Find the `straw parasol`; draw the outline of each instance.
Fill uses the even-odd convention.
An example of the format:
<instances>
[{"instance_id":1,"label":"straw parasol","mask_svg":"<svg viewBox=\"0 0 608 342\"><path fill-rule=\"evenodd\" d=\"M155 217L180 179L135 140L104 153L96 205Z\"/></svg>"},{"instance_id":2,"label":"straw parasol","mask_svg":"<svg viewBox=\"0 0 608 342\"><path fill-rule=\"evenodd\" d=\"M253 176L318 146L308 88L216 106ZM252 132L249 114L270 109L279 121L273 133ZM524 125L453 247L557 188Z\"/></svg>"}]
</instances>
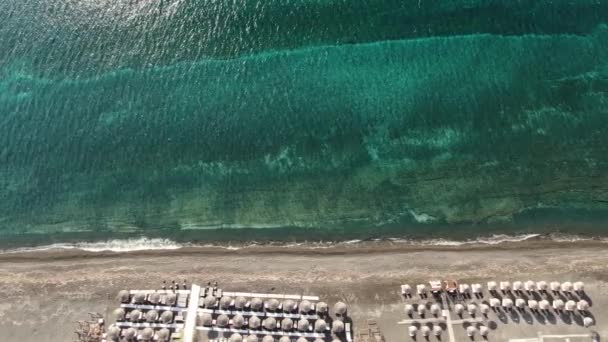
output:
<instances>
[{"instance_id":1,"label":"straw parasol","mask_svg":"<svg viewBox=\"0 0 608 342\"><path fill-rule=\"evenodd\" d=\"M418 284L416 287L418 295L426 293L426 285L422 284Z\"/></svg>"},{"instance_id":2,"label":"straw parasol","mask_svg":"<svg viewBox=\"0 0 608 342\"><path fill-rule=\"evenodd\" d=\"M490 330L487 326L480 326L479 329L480 335L485 337L489 334Z\"/></svg>"},{"instance_id":3,"label":"straw parasol","mask_svg":"<svg viewBox=\"0 0 608 342\"><path fill-rule=\"evenodd\" d=\"M125 290L122 290L118 292L117 298L121 303L125 303L129 302L130 296L130 295L129 291Z\"/></svg>"},{"instance_id":4,"label":"straw parasol","mask_svg":"<svg viewBox=\"0 0 608 342\"><path fill-rule=\"evenodd\" d=\"M563 310L565 306L565 304L563 300L559 299L553 301L553 308L556 310Z\"/></svg>"},{"instance_id":5,"label":"straw parasol","mask_svg":"<svg viewBox=\"0 0 608 342\"><path fill-rule=\"evenodd\" d=\"M236 328L240 328L244 326L245 324L245 320L243 316L239 314L238 314L234 316L232 320L232 325Z\"/></svg>"},{"instance_id":6,"label":"straw parasol","mask_svg":"<svg viewBox=\"0 0 608 342\"><path fill-rule=\"evenodd\" d=\"M169 329L165 328L161 328L156 334L159 342L168 342L171 334Z\"/></svg>"},{"instance_id":7,"label":"straw parasol","mask_svg":"<svg viewBox=\"0 0 608 342\"><path fill-rule=\"evenodd\" d=\"M165 311L160 315L160 319L161 323L166 324L168 324L172 322L173 320L173 313L170 311Z\"/></svg>"},{"instance_id":8,"label":"straw parasol","mask_svg":"<svg viewBox=\"0 0 608 342\"><path fill-rule=\"evenodd\" d=\"M141 304L145 302L145 294L143 293L135 293L133 297L133 302L137 304Z\"/></svg>"},{"instance_id":9,"label":"straw parasol","mask_svg":"<svg viewBox=\"0 0 608 342\"><path fill-rule=\"evenodd\" d=\"M314 342L325 342L324 339L320 338L317 338L317 340L316 338Z\"/></svg>"},{"instance_id":10,"label":"straw parasol","mask_svg":"<svg viewBox=\"0 0 608 342\"><path fill-rule=\"evenodd\" d=\"M454 309L455 313L461 315L464 310L464 306L461 304L456 304L454 307Z\"/></svg>"},{"instance_id":11,"label":"straw parasol","mask_svg":"<svg viewBox=\"0 0 608 342\"><path fill-rule=\"evenodd\" d=\"M589 317L586 317L583 319L583 323L585 327L589 327L593 325L594 323L594 322L593 318Z\"/></svg>"},{"instance_id":12,"label":"straw parasol","mask_svg":"<svg viewBox=\"0 0 608 342\"><path fill-rule=\"evenodd\" d=\"M409 284L405 284L401 286L402 294L408 295L411 294L412 289L410 285Z\"/></svg>"},{"instance_id":13,"label":"straw parasol","mask_svg":"<svg viewBox=\"0 0 608 342\"><path fill-rule=\"evenodd\" d=\"M220 302L219 304L221 309L229 309L232 303L232 298L229 296L224 296L220 298Z\"/></svg>"},{"instance_id":14,"label":"straw parasol","mask_svg":"<svg viewBox=\"0 0 608 342\"><path fill-rule=\"evenodd\" d=\"M291 341L290 337L286 336L282 336L279 340L279 342L291 342Z\"/></svg>"},{"instance_id":15,"label":"straw parasol","mask_svg":"<svg viewBox=\"0 0 608 342\"><path fill-rule=\"evenodd\" d=\"M435 336L441 336L442 332L443 332L443 328L442 327L438 325L434 325L433 328L433 332Z\"/></svg>"},{"instance_id":16,"label":"straw parasol","mask_svg":"<svg viewBox=\"0 0 608 342\"><path fill-rule=\"evenodd\" d=\"M495 281L491 281L487 283L488 290L491 291L495 291L497 288L497 283Z\"/></svg>"},{"instance_id":17,"label":"straw parasol","mask_svg":"<svg viewBox=\"0 0 608 342\"><path fill-rule=\"evenodd\" d=\"M408 332L410 337L414 337L416 334L418 330L418 328L416 326L412 325L408 327Z\"/></svg>"},{"instance_id":18,"label":"straw parasol","mask_svg":"<svg viewBox=\"0 0 608 342\"><path fill-rule=\"evenodd\" d=\"M568 311L574 311L576 307L576 302L575 302L572 300L568 300L565 304L565 309Z\"/></svg>"},{"instance_id":19,"label":"straw parasol","mask_svg":"<svg viewBox=\"0 0 608 342\"><path fill-rule=\"evenodd\" d=\"M282 308L284 312L289 313L294 311L296 307L296 303L292 300L290 299L288 299L283 302L283 306ZM319 304L321 304L320 302Z\"/></svg>"},{"instance_id":20,"label":"straw parasol","mask_svg":"<svg viewBox=\"0 0 608 342\"><path fill-rule=\"evenodd\" d=\"M303 332L308 331L310 325L308 320L304 319L299 319L297 325L297 330Z\"/></svg>"},{"instance_id":21,"label":"straw parasol","mask_svg":"<svg viewBox=\"0 0 608 342\"><path fill-rule=\"evenodd\" d=\"M168 293L165 298L166 305L167 305L171 306L176 304L177 299L177 295L174 293Z\"/></svg>"},{"instance_id":22,"label":"straw parasol","mask_svg":"<svg viewBox=\"0 0 608 342\"><path fill-rule=\"evenodd\" d=\"M469 285L467 284L460 284L459 287L459 291L462 293L469 293L471 289Z\"/></svg>"},{"instance_id":23,"label":"straw parasol","mask_svg":"<svg viewBox=\"0 0 608 342\"><path fill-rule=\"evenodd\" d=\"M277 326L277 323L275 318L271 317L267 317L263 322L263 327L267 330L275 330Z\"/></svg>"},{"instance_id":24,"label":"straw parasol","mask_svg":"<svg viewBox=\"0 0 608 342\"><path fill-rule=\"evenodd\" d=\"M577 292L583 292L584 290L584 283L580 281L573 283L574 289Z\"/></svg>"},{"instance_id":25,"label":"straw parasol","mask_svg":"<svg viewBox=\"0 0 608 342\"><path fill-rule=\"evenodd\" d=\"M503 298L502 302L502 306L508 309L512 308L514 304L512 299L508 298Z\"/></svg>"},{"instance_id":26,"label":"straw parasol","mask_svg":"<svg viewBox=\"0 0 608 342\"><path fill-rule=\"evenodd\" d=\"M259 318L256 316L251 316L248 321L248 327L251 329L257 329L260 327L261 323L260 318Z\"/></svg>"},{"instance_id":27,"label":"straw parasol","mask_svg":"<svg viewBox=\"0 0 608 342\"><path fill-rule=\"evenodd\" d=\"M411 315L414 311L414 309L413 305L409 304L406 304L405 307L405 312L407 315Z\"/></svg>"},{"instance_id":28,"label":"straw parasol","mask_svg":"<svg viewBox=\"0 0 608 342\"><path fill-rule=\"evenodd\" d=\"M230 337L229 342L242 342L243 340L243 336L238 333L233 333Z\"/></svg>"},{"instance_id":29,"label":"straw parasol","mask_svg":"<svg viewBox=\"0 0 608 342\"><path fill-rule=\"evenodd\" d=\"M155 305L159 303L161 299L161 295L158 293L151 293L149 297L149 301L150 303Z\"/></svg>"},{"instance_id":30,"label":"straw parasol","mask_svg":"<svg viewBox=\"0 0 608 342\"><path fill-rule=\"evenodd\" d=\"M204 307L207 308L211 308L215 307L217 301L216 297L212 296L208 296L204 298Z\"/></svg>"},{"instance_id":31,"label":"straw parasol","mask_svg":"<svg viewBox=\"0 0 608 342\"><path fill-rule=\"evenodd\" d=\"M508 281L501 281L500 284L500 289L503 291L507 291L511 290L511 283Z\"/></svg>"},{"instance_id":32,"label":"straw parasol","mask_svg":"<svg viewBox=\"0 0 608 342\"><path fill-rule=\"evenodd\" d=\"M500 301L498 298L491 298L490 301L490 306L494 308L496 308L500 307L501 302Z\"/></svg>"},{"instance_id":33,"label":"straw parasol","mask_svg":"<svg viewBox=\"0 0 608 342\"><path fill-rule=\"evenodd\" d=\"M246 298L242 296L237 296L235 299L234 303L235 309L240 310L242 310L245 306L247 302Z\"/></svg>"},{"instance_id":34,"label":"straw parasol","mask_svg":"<svg viewBox=\"0 0 608 342\"><path fill-rule=\"evenodd\" d=\"M301 313L307 313L311 311L312 310L312 306L311 302L307 300L304 300L300 302L299 308Z\"/></svg>"},{"instance_id":35,"label":"straw parasol","mask_svg":"<svg viewBox=\"0 0 608 342\"><path fill-rule=\"evenodd\" d=\"M548 300L541 300L539 303L539 305L540 309L545 310L549 310L551 306Z\"/></svg>"},{"instance_id":36,"label":"straw parasol","mask_svg":"<svg viewBox=\"0 0 608 342\"><path fill-rule=\"evenodd\" d=\"M110 341L119 341L120 337L120 328L114 325L110 325L107 331L107 339Z\"/></svg>"},{"instance_id":37,"label":"straw parasol","mask_svg":"<svg viewBox=\"0 0 608 342\"><path fill-rule=\"evenodd\" d=\"M482 293L482 288L481 284L472 284L471 287L473 293L477 294Z\"/></svg>"},{"instance_id":38,"label":"straw parasol","mask_svg":"<svg viewBox=\"0 0 608 342\"><path fill-rule=\"evenodd\" d=\"M425 325L423 325L420 330L422 334L424 337L428 337L430 334L431 330L429 326Z\"/></svg>"},{"instance_id":39,"label":"straw parasol","mask_svg":"<svg viewBox=\"0 0 608 342\"><path fill-rule=\"evenodd\" d=\"M539 305L538 301L534 300L528 300L528 307L533 310L535 310L539 309Z\"/></svg>"},{"instance_id":40,"label":"straw parasol","mask_svg":"<svg viewBox=\"0 0 608 342\"><path fill-rule=\"evenodd\" d=\"M280 304L280 302L276 299L273 298L268 301L267 300L266 306L267 304L267 309L271 311L276 311L278 308Z\"/></svg>"},{"instance_id":41,"label":"straw parasol","mask_svg":"<svg viewBox=\"0 0 608 342\"><path fill-rule=\"evenodd\" d=\"M125 310L121 308L118 308L113 311L113 316L116 321L120 321L124 320L125 316Z\"/></svg>"},{"instance_id":42,"label":"straw parasol","mask_svg":"<svg viewBox=\"0 0 608 342\"><path fill-rule=\"evenodd\" d=\"M131 328L126 329L124 332L124 336L127 341L133 340L137 335L137 333L136 329L135 329L131 327Z\"/></svg>"},{"instance_id":43,"label":"straw parasol","mask_svg":"<svg viewBox=\"0 0 608 342\"><path fill-rule=\"evenodd\" d=\"M563 282L561 286L561 290L564 292L569 292L573 290L573 284L570 282Z\"/></svg>"},{"instance_id":44,"label":"straw parasol","mask_svg":"<svg viewBox=\"0 0 608 342\"><path fill-rule=\"evenodd\" d=\"M417 313L421 316L425 314L426 310L426 306L422 304L419 304L417 307Z\"/></svg>"},{"instance_id":45,"label":"straw parasol","mask_svg":"<svg viewBox=\"0 0 608 342\"><path fill-rule=\"evenodd\" d=\"M296 342L308 342L306 338L305 337L301 337L297 339Z\"/></svg>"},{"instance_id":46,"label":"straw parasol","mask_svg":"<svg viewBox=\"0 0 608 342\"><path fill-rule=\"evenodd\" d=\"M325 320L321 319L317 319L315 322L314 326L314 330L317 332L324 332L327 328L327 324Z\"/></svg>"},{"instance_id":47,"label":"straw parasol","mask_svg":"<svg viewBox=\"0 0 608 342\"><path fill-rule=\"evenodd\" d=\"M548 286L547 282L545 281L538 281L536 285L537 289L543 291L547 290Z\"/></svg>"},{"instance_id":48,"label":"straw parasol","mask_svg":"<svg viewBox=\"0 0 608 342\"><path fill-rule=\"evenodd\" d=\"M292 319L288 318L286 318L281 321L281 326L282 330L287 331L289 331L293 329L293 327L294 323Z\"/></svg>"},{"instance_id":49,"label":"straw parasol","mask_svg":"<svg viewBox=\"0 0 608 342\"><path fill-rule=\"evenodd\" d=\"M552 291L556 291L556 292L560 290L561 284L559 282L555 282L555 281L550 283L550 288Z\"/></svg>"},{"instance_id":50,"label":"straw parasol","mask_svg":"<svg viewBox=\"0 0 608 342\"><path fill-rule=\"evenodd\" d=\"M139 321L141 315L141 311L137 309L133 310L132 310L129 315L129 318L131 322L135 322Z\"/></svg>"},{"instance_id":51,"label":"straw parasol","mask_svg":"<svg viewBox=\"0 0 608 342\"><path fill-rule=\"evenodd\" d=\"M334 313L338 314L342 316L346 315L348 308L346 304L344 302L340 301L334 305Z\"/></svg>"},{"instance_id":52,"label":"straw parasol","mask_svg":"<svg viewBox=\"0 0 608 342\"><path fill-rule=\"evenodd\" d=\"M197 325L207 326L211 326L212 324L212 317L210 313L199 313L197 316Z\"/></svg>"},{"instance_id":53,"label":"straw parasol","mask_svg":"<svg viewBox=\"0 0 608 342\"><path fill-rule=\"evenodd\" d=\"M151 323L156 321L158 319L159 315L157 311L155 310L150 310L145 313L145 319L146 321Z\"/></svg>"},{"instance_id":54,"label":"straw parasol","mask_svg":"<svg viewBox=\"0 0 608 342\"><path fill-rule=\"evenodd\" d=\"M468 311L469 315L473 315L475 314L477 310L477 306L476 305L472 303L467 305L467 313Z\"/></svg>"},{"instance_id":55,"label":"straw parasol","mask_svg":"<svg viewBox=\"0 0 608 342\"><path fill-rule=\"evenodd\" d=\"M523 283L520 281L515 281L512 286L513 290L517 291L521 291L523 288Z\"/></svg>"},{"instance_id":56,"label":"straw parasol","mask_svg":"<svg viewBox=\"0 0 608 342\"><path fill-rule=\"evenodd\" d=\"M471 325L466 328L467 334L469 337L473 337L477 333L477 329L473 326Z\"/></svg>"},{"instance_id":57,"label":"straw parasol","mask_svg":"<svg viewBox=\"0 0 608 342\"><path fill-rule=\"evenodd\" d=\"M524 287L526 291L532 291L536 290L536 283L533 281L529 280L525 282Z\"/></svg>"},{"instance_id":58,"label":"straw parasol","mask_svg":"<svg viewBox=\"0 0 608 342\"><path fill-rule=\"evenodd\" d=\"M480 307L480 311L482 314L486 314L490 311L490 307L486 304L481 304Z\"/></svg>"},{"instance_id":59,"label":"straw parasol","mask_svg":"<svg viewBox=\"0 0 608 342\"><path fill-rule=\"evenodd\" d=\"M588 311L589 307L590 307L589 303L585 300L579 300L577 304L577 309L580 311Z\"/></svg>"},{"instance_id":60,"label":"straw parasol","mask_svg":"<svg viewBox=\"0 0 608 342\"><path fill-rule=\"evenodd\" d=\"M257 336L258 335L251 334L246 337L246 342L258 342L259 340Z\"/></svg>"},{"instance_id":61,"label":"straw parasol","mask_svg":"<svg viewBox=\"0 0 608 342\"><path fill-rule=\"evenodd\" d=\"M141 331L141 339L144 341L150 341L153 339L154 335L154 330L148 326Z\"/></svg>"},{"instance_id":62,"label":"straw parasol","mask_svg":"<svg viewBox=\"0 0 608 342\"><path fill-rule=\"evenodd\" d=\"M334 320L332 323L332 332L335 333L340 333L344 331L344 324L343 322L338 320Z\"/></svg>"},{"instance_id":63,"label":"straw parasol","mask_svg":"<svg viewBox=\"0 0 608 342\"><path fill-rule=\"evenodd\" d=\"M328 311L328 304L324 302L318 302L316 306L316 312L319 314L326 314Z\"/></svg>"},{"instance_id":64,"label":"straw parasol","mask_svg":"<svg viewBox=\"0 0 608 342\"><path fill-rule=\"evenodd\" d=\"M228 316L226 314L222 314L217 317L216 323L218 327L224 327L228 326L230 320Z\"/></svg>"},{"instance_id":65,"label":"straw parasol","mask_svg":"<svg viewBox=\"0 0 608 342\"><path fill-rule=\"evenodd\" d=\"M526 302L525 300L521 298L517 298L515 301L515 306L520 309L524 308L526 306Z\"/></svg>"},{"instance_id":66,"label":"straw parasol","mask_svg":"<svg viewBox=\"0 0 608 342\"><path fill-rule=\"evenodd\" d=\"M273 337L270 335L266 335L262 338L262 342L273 342L275 341Z\"/></svg>"},{"instance_id":67,"label":"straw parasol","mask_svg":"<svg viewBox=\"0 0 608 342\"><path fill-rule=\"evenodd\" d=\"M437 315L439 314L441 310L438 304L432 304L430 308L430 311L432 315Z\"/></svg>"},{"instance_id":68,"label":"straw parasol","mask_svg":"<svg viewBox=\"0 0 608 342\"><path fill-rule=\"evenodd\" d=\"M259 311L262 309L263 303L262 299L256 297L251 300L250 305L252 311Z\"/></svg>"}]
</instances>

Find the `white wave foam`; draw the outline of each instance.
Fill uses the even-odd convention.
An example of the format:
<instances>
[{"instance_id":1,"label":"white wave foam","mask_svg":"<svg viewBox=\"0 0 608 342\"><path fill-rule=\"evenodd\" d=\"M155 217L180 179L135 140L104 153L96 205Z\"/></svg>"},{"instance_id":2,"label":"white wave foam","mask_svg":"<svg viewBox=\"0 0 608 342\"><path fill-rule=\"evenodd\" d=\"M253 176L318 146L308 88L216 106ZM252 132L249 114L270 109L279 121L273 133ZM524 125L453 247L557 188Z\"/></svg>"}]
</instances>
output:
<instances>
[{"instance_id":1,"label":"white wave foam","mask_svg":"<svg viewBox=\"0 0 608 342\"><path fill-rule=\"evenodd\" d=\"M141 237L133 239L119 239L97 242L60 243L53 244L35 247L27 247L0 251L0 253L10 253L31 252L57 250L70 250L74 249L92 252L124 252L148 250L175 250L188 245L178 243L168 239L150 238Z\"/></svg>"},{"instance_id":2,"label":"white wave foam","mask_svg":"<svg viewBox=\"0 0 608 342\"><path fill-rule=\"evenodd\" d=\"M479 244L486 245L494 245L512 242L521 242L542 236L539 234L530 234L514 235L499 234L495 235L492 235L488 237L481 237L476 239L464 240L431 239L427 240L418 240L395 238L389 239L391 242L404 243L415 245L440 246L458 246Z\"/></svg>"}]
</instances>

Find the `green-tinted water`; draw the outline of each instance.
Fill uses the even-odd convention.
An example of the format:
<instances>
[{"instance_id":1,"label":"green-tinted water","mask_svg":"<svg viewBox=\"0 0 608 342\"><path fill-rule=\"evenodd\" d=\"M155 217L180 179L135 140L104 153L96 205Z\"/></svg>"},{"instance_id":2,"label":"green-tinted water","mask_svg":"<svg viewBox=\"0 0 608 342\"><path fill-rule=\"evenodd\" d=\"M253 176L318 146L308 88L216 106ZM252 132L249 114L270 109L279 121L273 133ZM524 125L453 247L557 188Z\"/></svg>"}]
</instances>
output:
<instances>
[{"instance_id":1,"label":"green-tinted water","mask_svg":"<svg viewBox=\"0 0 608 342\"><path fill-rule=\"evenodd\" d=\"M439 224L447 235L457 230L473 235L490 231L545 230L568 220L568 227L592 221L603 225L608 214L608 2L595 1L200 1L188 0L126 1L4 0L0 5L0 235L89 231L109 237L121 232L185 234L184 229L210 227L312 227L330 230L333 237L424 232L420 224ZM602 232L604 228L586 228L576 232Z\"/></svg>"}]
</instances>

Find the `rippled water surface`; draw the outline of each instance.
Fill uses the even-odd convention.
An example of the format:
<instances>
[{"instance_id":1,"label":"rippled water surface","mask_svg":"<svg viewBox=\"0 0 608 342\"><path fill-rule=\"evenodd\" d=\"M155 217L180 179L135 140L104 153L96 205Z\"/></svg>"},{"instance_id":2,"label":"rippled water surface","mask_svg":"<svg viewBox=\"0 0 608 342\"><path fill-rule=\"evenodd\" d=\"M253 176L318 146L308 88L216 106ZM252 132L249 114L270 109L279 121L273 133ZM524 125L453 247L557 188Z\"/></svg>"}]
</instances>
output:
<instances>
[{"instance_id":1,"label":"rippled water surface","mask_svg":"<svg viewBox=\"0 0 608 342\"><path fill-rule=\"evenodd\" d=\"M0 2L0 236L89 232L108 237L121 233L187 234L197 228L289 227L305 238L308 227L330 230L335 238L382 234L438 233L460 231L472 235L493 231L576 229L583 233L603 233L608 214L608 0L511 1L438 1L178 0L4 0Z\"/></svg>"}]
</instances>

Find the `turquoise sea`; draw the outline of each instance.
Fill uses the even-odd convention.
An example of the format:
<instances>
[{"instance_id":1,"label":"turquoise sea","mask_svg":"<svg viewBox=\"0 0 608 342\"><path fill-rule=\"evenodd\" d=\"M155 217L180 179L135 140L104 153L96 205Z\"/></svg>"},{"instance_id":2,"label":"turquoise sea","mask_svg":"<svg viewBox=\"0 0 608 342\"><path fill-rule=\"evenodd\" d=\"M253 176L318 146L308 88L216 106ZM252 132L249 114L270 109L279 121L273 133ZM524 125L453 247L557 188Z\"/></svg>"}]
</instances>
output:
<instances>
[{"instance_id":1,"label":"turquoise sea","mask_svg":"<svg viewBox=\"0 0 608 342\"><path fill-rule=\"evenodd\" d=\"M160 0L5 0L0 1L0 239L5 245L146 236L191 241L343 240L401 236L463 238L481 235L562 232L592 236L608 234L608 1L598 0Z\"/></svg>"}]
</instances>

